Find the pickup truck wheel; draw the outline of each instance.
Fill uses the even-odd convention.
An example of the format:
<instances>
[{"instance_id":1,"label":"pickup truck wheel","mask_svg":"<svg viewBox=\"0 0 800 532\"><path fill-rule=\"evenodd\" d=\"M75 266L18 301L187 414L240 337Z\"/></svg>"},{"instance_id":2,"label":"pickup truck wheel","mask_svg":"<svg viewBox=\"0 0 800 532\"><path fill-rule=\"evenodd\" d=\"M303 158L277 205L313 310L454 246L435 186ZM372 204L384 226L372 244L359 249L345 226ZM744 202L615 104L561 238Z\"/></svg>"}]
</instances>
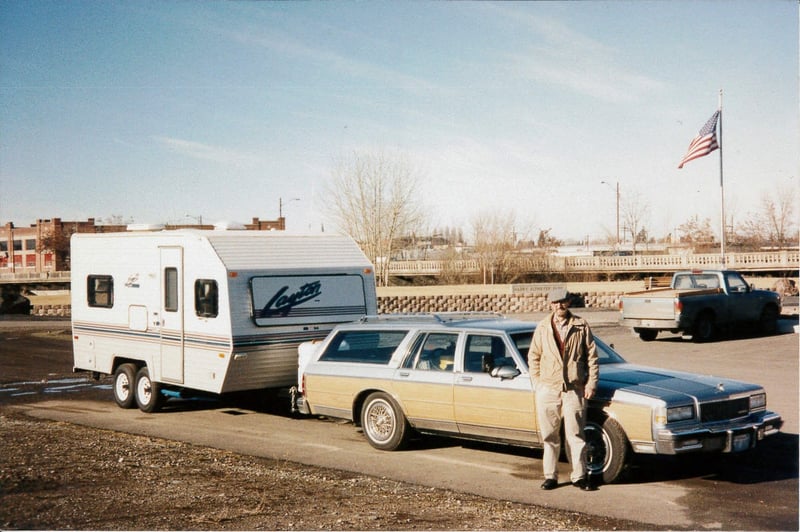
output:
<instances>
[{"instance_id":1,"label":"pickup truck wheel","mask_svg":"<svg viewBox=\"0 0 800 532\"><path fill-rule=\"evenodd\" d=\"M762 312L759 322L759 327L762 334L767 336L776 334L777 332L778 310L773 306L767 306Z\"/></svg>"},{"instance_id":2,"label":"pickup truck wheel","mask_svg":"<svg viewBox=\"0 0 800 532\"><path fill-rule=\"evenodd\" d=\"M376 392L368 395L361 413L361 423L364 434L370 444L377 449L389 451L400 450L407 444L411 429L402 411L388 394L381 392Z\"/></svg>"},{"instance_id":3,"label":"pickup truck wheel","mask_svg":"<svg viewBox=\"0 0 800 532\"><path fill-rule=\"evenodd\" d=\"M147 366L140 368L136 376L135 396L137 404L140 410L146 413L152 413L158 411L161 407L165 397L161 394L160 385L152 381L149 375Z\"/></svg>"},{"instance_id":4,"label":"pickup truck wheel","mask_svg":"<svg viewBox=\"0 0 800 532\"><path fill-rule=\"evenodd\" d=\"M636 331L639 335L640 339L646 342L654 341L658 334L658 330L652 329L636 329Z\"/></svg>"},{"instance_id":5,"label":"pickup truck wheel","mask_svg":"<svg viewBox=\"0 0 800 532\"><path fill-rule=\"evenodd\" d=\"M628 441L623 429L615 420L609 417L598 417L589 418L584 429L587 473L595 478L602 477L603 483L609 484L619 479L627 466L630 451Z\"/></svg>"},{"instance_id":6,"label":"pickup truck wheel","mask_svg":"<svg viewBox=\"0 0 800 532\"><path fill-rule=\"evenodd\" d=\"M714 338L716 331L713 314L706 312L698 316L697 320L693 329L693 341L700 343L709 342Z\"/></svg>"},{"instance_id":7,"label":"pickup truck wheel","mask_svg":"<svg viewBox=\"0 0 800 532\"><path fill-rule=\"evenodd\" d=\"M136 404L134 389L135 378L136 374L136 365L129 363L119 365L114 374L113 392L115 401L119 407L126 409L134 408Z\"/></svg>"}]
</instances>

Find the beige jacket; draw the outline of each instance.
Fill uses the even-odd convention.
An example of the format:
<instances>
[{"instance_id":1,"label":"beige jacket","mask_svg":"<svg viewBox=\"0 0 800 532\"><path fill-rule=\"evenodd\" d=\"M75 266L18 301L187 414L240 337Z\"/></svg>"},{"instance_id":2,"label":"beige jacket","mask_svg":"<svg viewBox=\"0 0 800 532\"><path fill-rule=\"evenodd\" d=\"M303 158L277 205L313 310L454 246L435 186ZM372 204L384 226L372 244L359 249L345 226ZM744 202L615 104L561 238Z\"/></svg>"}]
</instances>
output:
<instances>
[{"instance_id":1,"label":"beige jacket","mask_svg":"<svg viewBox=\"0 0 800 532\"><path fill-rule=\"evenodd\" d=\"M599 365L594 338L588 323L583 319L570 313L568 317L567 335L563 342L564 351L562 356L553 326L554 312L541 321L534 332L528 355L528 362L531 380L534 386L543 385L556 390L563 390L569 387L581 390L589 390L593 393L596 389L599 376Z\"/></svg>"}]
</instances>

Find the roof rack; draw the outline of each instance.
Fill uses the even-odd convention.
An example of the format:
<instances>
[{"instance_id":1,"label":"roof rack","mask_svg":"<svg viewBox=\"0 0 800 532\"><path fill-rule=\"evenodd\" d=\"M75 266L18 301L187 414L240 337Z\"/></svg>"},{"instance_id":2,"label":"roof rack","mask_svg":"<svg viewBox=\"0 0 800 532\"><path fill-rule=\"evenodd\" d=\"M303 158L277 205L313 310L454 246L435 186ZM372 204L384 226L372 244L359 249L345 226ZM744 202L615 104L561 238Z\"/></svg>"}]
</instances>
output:
<instances>
[{"instance_id":1,"label":"roof rack","mask_svg":"<svg viewBox=\"0 0 800 532\"><path fill-rule=\"evenodd\" d=\"M442 323L447 323L470 320L505 319L505 316L496 312L466 311L468 312L449 312L427 313L399 313L375 315L369 315L365 316L360 319L361 323L387 322L416 321L422 321Z\"/></svg>"}]
</instances>

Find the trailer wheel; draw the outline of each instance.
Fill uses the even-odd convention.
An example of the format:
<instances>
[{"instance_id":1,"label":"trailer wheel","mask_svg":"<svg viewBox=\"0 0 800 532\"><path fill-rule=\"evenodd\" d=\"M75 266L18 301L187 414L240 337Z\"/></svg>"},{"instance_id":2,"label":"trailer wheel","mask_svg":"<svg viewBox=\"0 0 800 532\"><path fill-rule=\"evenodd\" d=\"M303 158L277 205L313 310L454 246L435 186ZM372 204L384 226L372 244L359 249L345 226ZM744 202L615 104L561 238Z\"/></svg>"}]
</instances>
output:
<instances>
[{"instance_id":1,"label":"trailer wheel","mask_svg":"<svg viewBox=\"0 0 800 532\"><path fill-rule=\"evenodd\" d=\"M134 385L136 377L136 366L130 363L126 363L121 365L115 370L114 377L113 391L115 401L120 408L128 409L136 407L136 401L134 389Z\"/></svg>"},{"instance_id":2,"label":"trailer wheel","mask_svg":"<svg viewBox=\"0 0 800 532\"><path fill-rule=\"evenodd\" d=\"M137 374L136 379L135 395L136 401L140 410L147 413L152 413L158 411L161 407L165 398L161 393L159 384L151 380L148 369L146 366L140 369Z\"/></svg>"},{"instance_id":3,"label":"trailer wheel","mask_svg":"<svg viewBox=\"0 0 800 532\"><path fill-rule=\"evenodd\" d=\"M364 434L370 444L377 449L391 451L402 449L407 443L411 429L402 411L388 395L382 392L375 392L368 396L361 413L361 423Z\"/></svg>"}]
</instances>

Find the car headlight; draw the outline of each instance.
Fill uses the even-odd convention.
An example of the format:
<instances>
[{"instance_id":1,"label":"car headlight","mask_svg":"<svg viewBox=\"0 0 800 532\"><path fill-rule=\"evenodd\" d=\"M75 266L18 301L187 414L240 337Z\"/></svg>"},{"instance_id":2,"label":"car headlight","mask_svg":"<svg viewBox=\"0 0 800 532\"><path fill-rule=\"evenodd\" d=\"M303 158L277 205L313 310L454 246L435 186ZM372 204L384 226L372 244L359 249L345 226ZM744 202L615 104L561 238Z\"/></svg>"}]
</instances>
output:
<instances>
[{"instance_id":1,"label":"car headlight","mask_svg":"<svg viewBox=\"0 0 800 532\"><path fill-rule=\"evenodd\" d=\"M693 405L674 407L666 407L666 405L656 406L654 413L654 423L659 426L663 426L669 423L692 419L695 417L695 409Z\"/></svg>"},{"instance_id":2,"label":"car headlight","mask_svg":"<svg viewBox=\"0 0 800 532\"><path fill-rule=\"evenodd\" d=\"M766 393L760 393L749 396L749 407L750 411L761 410L766 408Z\"/></svg>"},{"instance_id":3,"label":"car headlight","mask_svg":"<svg viewBox=\"0 0 800 532\"><path fill-rule=\"evenodd\" d=\"M677 407L667 408L667 423L675 422L694 418L694 408L693 404L688 406L683 406Z\"/></svg>"}]
</instances>

